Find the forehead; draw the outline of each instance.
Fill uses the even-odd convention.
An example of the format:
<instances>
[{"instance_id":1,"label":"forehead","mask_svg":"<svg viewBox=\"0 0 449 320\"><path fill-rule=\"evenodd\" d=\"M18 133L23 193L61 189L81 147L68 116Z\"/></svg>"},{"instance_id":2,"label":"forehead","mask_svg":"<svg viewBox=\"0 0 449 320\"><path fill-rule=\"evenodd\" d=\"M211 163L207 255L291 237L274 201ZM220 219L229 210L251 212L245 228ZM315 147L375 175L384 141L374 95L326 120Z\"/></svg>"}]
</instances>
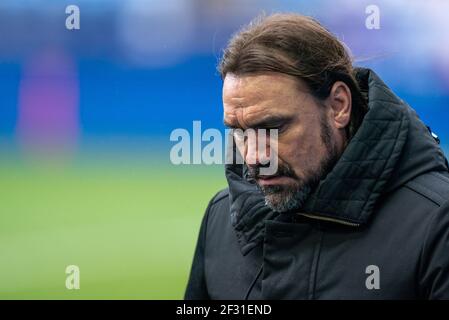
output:
<instances>
[{"instance_id":1,"label":"forehead","mask_svg":"<svg viewBox=\"0 0 449 320\"><path fill-rule=\"evenodd\" d=\"M254 74L244 75L236 75L231 73L226 75L223 86L223 100L231 102L233 101L242 100L245 102L250 102L289 95L302 89L302 83L297 79L288 75L273 72L273 73Z\"/></svg>"},{"instance_id":2,"label":"forehead","mask_svg":"<svg viewBox=\"0 0 449 320\"><path fill-rule=\"evenodd\" d=\"M230 74L226 75L223 86L223 97L224 119L227 123L231 123L236 126L241 126L250 120L271 115L277 115L281 114L285 115L296 112L295 108L298 104L298 99L303 99L307 92L305 85L292 76L279 73L265 73L263 74L240 75Z\"/></svg>"}]
</instances>

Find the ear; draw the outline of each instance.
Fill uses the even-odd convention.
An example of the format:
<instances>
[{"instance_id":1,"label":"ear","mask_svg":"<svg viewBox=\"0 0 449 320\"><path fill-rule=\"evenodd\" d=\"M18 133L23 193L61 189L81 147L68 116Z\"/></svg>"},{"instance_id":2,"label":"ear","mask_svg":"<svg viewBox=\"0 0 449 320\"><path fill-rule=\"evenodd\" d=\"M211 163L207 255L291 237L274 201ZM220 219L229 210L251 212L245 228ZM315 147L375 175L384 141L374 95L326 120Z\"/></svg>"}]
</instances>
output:
<instances>
[{"instance_id":1,"label":"ear","mask_svg":"<svg viewBox=\"0 0 449 320\"><path fill-rule=\"evenodd\" d=\"M334 124L337 129L343 129L349 124L351 115L351 111L352 101L351 92L348 86L344 82L340 81L336 81L333 85L331 89L330 93L327 99L330 106L331 116L330 114L330 119Z\"/></svg>"}]
</instances>

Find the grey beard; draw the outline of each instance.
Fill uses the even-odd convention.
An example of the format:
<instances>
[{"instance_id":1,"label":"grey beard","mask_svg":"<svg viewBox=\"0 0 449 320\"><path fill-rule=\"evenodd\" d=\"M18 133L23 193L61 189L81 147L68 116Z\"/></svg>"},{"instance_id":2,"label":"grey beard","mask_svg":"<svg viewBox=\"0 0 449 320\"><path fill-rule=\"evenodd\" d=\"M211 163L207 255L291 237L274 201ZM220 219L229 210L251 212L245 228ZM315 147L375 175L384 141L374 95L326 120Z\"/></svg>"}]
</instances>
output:
<instances>
[{"instance_id":1,"label":"grey beard","mask_svg":"<svg viewBox=\"0 0 449 320\"><path fill-rule=\"evenodd\" d=\"M289 187L279 186L259 187L264 194L265 198L265 204L274 211L282 213L287 212L301 208L304 204L312 192L312 188L308 185L300 187Z\"/></svg>"},{"instance_id":2,"label":"grey beard","mask_svg":"<svg viewBox=\"0 0 449 320\"><path fill-rule=\"evenodd\" d=\"M281 213L301 209L308 198L319 184L320 180L326 177L337 162L340 156L338 152L335 144L332 138L332 134L331 129L326 121L322 118L321 123L321 138L327 149L327 156L323 159L322 159L317 171L311 174L309 172L309 178L305 181L303 180L294 185L289 185L283 186L279 185L262 187L258 185L259 188L263 193L265 197L265 204L274 211ZM288 167L279 166L279 170L281 174L295 178L299 180L293 173L292 169ZM257 169L256 173L252 172L255 179L257 176Z\"/></svg>"}]
</instances>

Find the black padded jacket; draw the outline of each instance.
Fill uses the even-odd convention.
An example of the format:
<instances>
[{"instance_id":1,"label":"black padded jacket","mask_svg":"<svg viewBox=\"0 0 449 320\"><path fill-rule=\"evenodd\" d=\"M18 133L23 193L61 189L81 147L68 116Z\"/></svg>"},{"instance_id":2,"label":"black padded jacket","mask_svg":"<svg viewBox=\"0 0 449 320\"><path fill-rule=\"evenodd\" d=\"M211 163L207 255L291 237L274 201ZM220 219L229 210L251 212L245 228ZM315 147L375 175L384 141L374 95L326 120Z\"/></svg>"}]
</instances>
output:
<instances>
[{"instance_id":1,"label":"black padded jacket","mask_svg":"<svg viewBox=\"0 0 449 320\"><path fill-rule=\"evenodd\" d=\"M185 296L186 299L449 299L449 177L447 161L436 140L411 108L391 91L373 71L359 68L357 76L362 87L366 90L369 108L360 127L330 173L321 182L300 212L289 214L274 213L265 205L261 192L244 178L244 165L226 165L226 173L229 187L216 195L210 202L203 219Z\"/></svg>"}]
</instances>

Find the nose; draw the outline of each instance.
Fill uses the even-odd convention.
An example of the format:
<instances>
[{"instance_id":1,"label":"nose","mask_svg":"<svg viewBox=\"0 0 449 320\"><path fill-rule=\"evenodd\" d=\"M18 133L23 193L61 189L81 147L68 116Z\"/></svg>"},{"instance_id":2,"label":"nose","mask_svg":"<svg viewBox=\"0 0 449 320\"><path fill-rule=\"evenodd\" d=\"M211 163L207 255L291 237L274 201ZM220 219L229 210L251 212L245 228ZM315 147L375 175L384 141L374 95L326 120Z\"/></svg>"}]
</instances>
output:
<instances>
[{"instance_id":1,"label":"nose","mask_svg":"<svg viewBox=\"0 0 449 320\"><path fill-rule=\"evenodd\" d=\"M247 138L245 142L245 150L244 157L246 164L253 166L265 165L269 163L270 157L270 145L269 140L264 132L258 131L253 134L247 134Z\"/></svg>"}]
</instances>

